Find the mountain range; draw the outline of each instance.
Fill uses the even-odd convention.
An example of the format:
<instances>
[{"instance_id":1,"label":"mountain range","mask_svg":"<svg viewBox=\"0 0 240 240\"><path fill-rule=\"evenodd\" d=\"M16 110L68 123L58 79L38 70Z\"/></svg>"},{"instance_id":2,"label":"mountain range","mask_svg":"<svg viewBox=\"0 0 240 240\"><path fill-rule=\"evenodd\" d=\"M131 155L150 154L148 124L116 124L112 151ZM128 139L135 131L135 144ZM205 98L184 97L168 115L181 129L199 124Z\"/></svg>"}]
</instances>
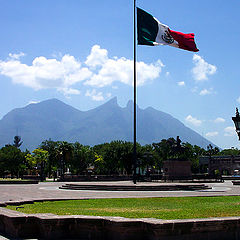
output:
<instances>
[{"instance_id":1,"label":"mountain range","mask_svg":"<svg viewBox=\"0 0 240 240\"><path fill-rule=\"evenodd\" d=\"M19 135L23 139L22 149L27 149L32 150L39 146L42 141L50 139L54 141L80 142L81 144L93 146L97 144L108 142L115 140L133 141L133 102L129 101L126 107L123 108L119 106L115 97L99 107L86 111L81 111L68 105L57 99L52 99L33 104L30 104L22 108L16 108L5 115L0 121L0 148L6 144L12 144L14 136ZM161 141L161 139L180 136L181 141L186 142L206 148L207 145L212 143L193 130L187 127L180 121L168 114L154 109L151 107L144 109L137 108L137 141L143 145Z\"/></svg>"}]
</instances>

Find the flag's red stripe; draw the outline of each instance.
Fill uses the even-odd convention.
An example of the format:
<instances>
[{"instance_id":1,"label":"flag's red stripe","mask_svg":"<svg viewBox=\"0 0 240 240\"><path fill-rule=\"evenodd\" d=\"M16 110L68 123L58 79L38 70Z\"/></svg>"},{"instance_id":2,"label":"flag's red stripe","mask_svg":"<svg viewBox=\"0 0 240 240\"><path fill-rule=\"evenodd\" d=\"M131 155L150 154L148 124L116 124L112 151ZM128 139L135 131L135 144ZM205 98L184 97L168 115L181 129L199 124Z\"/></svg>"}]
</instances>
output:
<instances>
[{"instance_id":1,"label":"flag's red stripe","mask_svg":"<svg viewBox=\"0 0 240 240\"><path fill-rule=\"evenodd\" d=\"M174 40L178 42L180 48L191 51L197 52L199 51L196 46L194 39L194 33L186 34L179 32L174 31L169 29L169 31L171 35L174 39Z\"/></svg>"}]
</instances>

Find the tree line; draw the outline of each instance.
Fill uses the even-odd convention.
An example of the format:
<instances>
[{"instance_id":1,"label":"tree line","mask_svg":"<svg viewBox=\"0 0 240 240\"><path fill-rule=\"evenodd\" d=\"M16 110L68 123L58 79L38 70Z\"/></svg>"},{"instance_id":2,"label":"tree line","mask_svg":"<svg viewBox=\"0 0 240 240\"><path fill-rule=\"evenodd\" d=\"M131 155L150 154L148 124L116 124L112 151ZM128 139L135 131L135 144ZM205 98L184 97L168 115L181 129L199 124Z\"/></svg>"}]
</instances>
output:
<instances>
[{"instance_id":1,"label":"tree line","mask_svg":"<svg viewBox=\"0 0 240 240\"><path fill-rule=\"evenodd\" d=\"M71 143L64 141L58 141L46 140L41 143L39 147L30 152L29 150L21 151L19 147L22 143L20 136L15 136L13 144L6 145L0 149L0 177L12 176L21 177L24 175L37 175L51 177L56 177L67 172L76 175L84 175L89 173L103 175L131 175L133 171L133 143L125 141L114 141L107 143L92 146L94 147L83 145L79 142ZM177 143L173 137L168 139L164 139L157 143L148 144L143 146L137 143L137 167L139 172L143 174L148 168L156 173L161 171L164 160L176 158L187 159L191 161L192 165L192 173L199 173L199 157L205 155L236 155L240 154L240 150L233 148L220 151L217 147L213 147L210 145L205 149L189 143L181 143L185 151L179 152L173 151Z\"/></svg>"}]
</instances>

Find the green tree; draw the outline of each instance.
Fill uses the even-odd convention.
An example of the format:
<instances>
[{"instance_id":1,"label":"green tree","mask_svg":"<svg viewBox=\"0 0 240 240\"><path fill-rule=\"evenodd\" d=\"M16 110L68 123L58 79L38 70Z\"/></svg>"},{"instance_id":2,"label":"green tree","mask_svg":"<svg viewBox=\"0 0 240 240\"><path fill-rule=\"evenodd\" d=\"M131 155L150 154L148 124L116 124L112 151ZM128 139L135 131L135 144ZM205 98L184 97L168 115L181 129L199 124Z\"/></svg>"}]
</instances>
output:
<instances>
[{"instance_id":1,"label":"green tree","mask_svg":"<svg viewBox=\"0 0 240 240\"><path fill-rule=\"evenodd\" d=\"M94 153L90 146L85 146L81 144L78 141L71 146L73 147L72 152L71 169L70 169L72 173L81 174L83 174L87 169L92 162L93 164L94 158Z\"/></svg>"},{"instance_id":2,"label":"green tree","mask_svg":"<svg viewBox=\"0 0 240 240\"><path fill-rule=\"evenodd\" d=\"M102 156L97 154L98 153L94 153L94 164L93 162L95 169L95 173L98 174L102 174L100 173L104 172L105 168L106 165Z\"/></svg>"},{"instance_id":3,"label":"green tree","mask_svg":"<svg viewBox=\"0 0 240 240\"><path fill-rule=\"evenodd\" d=\"M93 151L98 155L102 157L103 160L101 166L101 174L121 174L125 173L129 175L132 174L133 168L133 145L131 142L121 141L113 141L109 143L100 144L93 147ZM137 158L141 158L141 145L137 143Z\"/></svg>"},{"instance_id":4,"label":"green tree","mask_svg":"<svg viewBox=\"0 0 240 240\"><path fill-rule=\"evenodd\" d=\"M10 145L7 145L1 149L0 152L0 173L3 177L5 173L10 173L12 177L15 176L20 177L18 176L22 175L25 170L25 158L24 153L21 152L21 150L14 146Z\"/></svg>"},{"instance_id":5,"label":"green tree","mask_svg":"<svg viewBox=\"0 0 240 240\"><path fill-rule=\"evenodd\" d=\"M193 146L194 155L200 157L198 156L202 156L206 154L206 150L205 149L200 147L196 145Z\"/></svg>"},{"instance_id":6,"label":"green tree","mask_svg":"<svg viewBox=\"0 0 240 240\"><path fill-rule=\"evenodd\" d=\"M165 160L176 157L175 156L175 153L173 152L173 148L176 144L176 140L174 138L171 138L167 139L162 139L161 142L157 143L153 143L152 145L155 152L157 153L160 160L162 163Z\"/></svg>"},{"instance_id":7,"label":"green tree","mask_svg":"<svg viewBox=\"0 0 240 240\"><path fill-rule=\"evenodd\" d=\"M44 171L46 163L48 160L49 155L48 151L44 150L40 148L38 148L34 150L33 149L32 154L28 154L26 155L26 159L28 163L28 165L32 168L36 167L37 168L40 170L40 177L42 182L45 178L44 173Z\"/></svg>"},{"instance_id":8,"label":"green tree","mask_svg":"<svg viewBox=\"0 0 240 240\"><path fill-rule=\"evenodd\" d=\"M177 148L177 141L172 138L168 138L170 139L165 139L161 140L161 142L152 144L153 146L154 152L156 152L159 157L159 161L162 163L164 160L178 158L178 159L182 159L191 160L192 172L196 173L199 172L199 157L205 154L206 152L204 149L196 145L193 146L189 143L182 143L180 149ZM212 153L216 153L218 152L218 148L213 148L211 145L208 150Z\"/></svg>"},{"instance_id":9,"label":"green tree","mask_svg":"<svg viewBox=\"0 0 240 240\"><path fill-rule=\"evenodd\" d=\"M61 141L63 142L59 142L57 149L57 155L60 163L61 171L61 175L64 176L64 172L65 172L67 167L70 167L71 161L72 160L73 148L72 144L65 141Z\"/></svg>"},{"instance_id":10,"label":"green tree","mask_svg":"<svg viewBox=\"0 0 240 240\"><path fill-rule=\"evenodd\" d=\"M50 177L53 175L55 178L56 176L56 172L58 167L60 167L58 159L58 150L59 142L53 141L50 139L48 140L46 140L41 143L40 148L44 150L48 151L49 155L48 160L46 163L46 169L48 177Z\"/></svg>"},{"instance_id":11,"label":"green tree","mask_svg":"<svg viewBox=\"0 0 240 240\"><path fill-rule=\"evenodd\" d=\"M158 154L155 150L152 144L148 144L146 145L141 147L141 158L140 167L142 170L146 169L150 167L154 169L155 170L160 170L162 166L162 159L160 159Z\"/></svg>"},{"instance_id":12,"label":"green tree","mask_svg":"<svg viewBox=\"0 0 240 240\"><path fill-rule=\"evenodd\" d=\"M225 149L220 152L219 151L219 155L234 155L232 156L240 155L240 150L236 148L232 147L234 148L226 149Z\"/></svg>"},{"instance_id":13,"label":"green tree","mask_svg":"<svg viewBox=\"0 0 240 240\"><path fill-rule=\"evenodd\" d=\"M118 165L120 172L120 173L124 173L124 170L128 176L129 175L132 174L133 168L133 143L125 141L113 141L110 146L111 148L111 145L114 146L115 151L117 154L116 158L117 156ZM140 146L137 142L136 148L137 156L137 160L140 156L139 154L140 150Z\"/></svg>"},{"instance_id":14,"label":"green tree","mask_svg":"<svg viewBox=\"0 0 240 240\"><path fill-rule=\"evenodd\" d=\"M193 153L192 168L192 172L194 173L198 173L202 171L200 169L199 158L202 156L206 155L206 151L205 149L200 147L196 145L194 145L193 148ZM202 166L203 168L204 170L204 166Z\"/></svg>"},{"instance_id":15,"label":"green tree","mask_svg":"<svg viewBox=\"0 0 240 240\"><path fill-rule=\"evenodd\" d=\"M207 149L206 154L210 156L217 155L218 155L218 154L220 151L218 147L214 147L213 149L213 147L210 143L207 147Z\"/></svg>"},{"instance_id":16,"label":"green tree","mask_svg":"<svg viewBox=\"0 0 240 240\"><path fill-rule=\"evenodd\" d=\"M184 149L184 150L181 156L182 159L189 160L191 163L191 169L193 173L198 173L199 171L199 156L194 152L195 148L191 144L187 142L188 143L183 143L182 145Z\"/></svg>"},{"instance_id":17,"label":"green tree","mask_svg":"<svg viewBox=\"0 0 240 240\"><path fill-rule=\"evenodd\" d=\"M100 174L109 174L107 175L113 174L117 174L119 169L118 152L115 146L116 144L112 142L110 143L106 143L97 145L93 147L93 150L97 155L102 156L103 159L101 167L101 171L98 168L97 172L99 172L100 171Z\"/></svg>"}]
</instances>

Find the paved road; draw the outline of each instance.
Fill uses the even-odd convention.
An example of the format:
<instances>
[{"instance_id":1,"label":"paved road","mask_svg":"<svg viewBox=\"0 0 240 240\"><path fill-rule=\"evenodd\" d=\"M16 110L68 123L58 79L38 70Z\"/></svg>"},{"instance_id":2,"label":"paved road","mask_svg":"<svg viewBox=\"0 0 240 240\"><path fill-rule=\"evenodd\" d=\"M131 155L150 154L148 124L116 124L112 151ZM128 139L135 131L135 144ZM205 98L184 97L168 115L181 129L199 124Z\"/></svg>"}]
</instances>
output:
<instances>
[{"instance_id":1,"label":"paved road","mask_svg":"<svg viewBox=\"0 0 240 240\"><path fill-rule=\"evenodd\" d=\"M240 186L233 186L231 181L226 181L223 183L216 183L206 184L213 188L209 190L195 191L140 191L103 191L69 190L60 190L59 187L63 185L63 183L55 182L48 182L36 184L29 185L29 184L20 185L16 184L8 184L0 185L0 202L15 201L31 200L64 199L73 199L96 198L102 198L137 197L171 197L194 196L211 196L234 195L240 195ZM103 184L122 184L129 185L134 184L131 182L125 181L127 182L109 182ZM138 185L154 185L159 183L138 183ZM100 184L102 183L96 182L95 184ZM177 184L175 183L166 183L169 184ZM83 184L89 184L84 182ZM91 184L94 184L92 181Z\"/></svg>"}]
</instances>

